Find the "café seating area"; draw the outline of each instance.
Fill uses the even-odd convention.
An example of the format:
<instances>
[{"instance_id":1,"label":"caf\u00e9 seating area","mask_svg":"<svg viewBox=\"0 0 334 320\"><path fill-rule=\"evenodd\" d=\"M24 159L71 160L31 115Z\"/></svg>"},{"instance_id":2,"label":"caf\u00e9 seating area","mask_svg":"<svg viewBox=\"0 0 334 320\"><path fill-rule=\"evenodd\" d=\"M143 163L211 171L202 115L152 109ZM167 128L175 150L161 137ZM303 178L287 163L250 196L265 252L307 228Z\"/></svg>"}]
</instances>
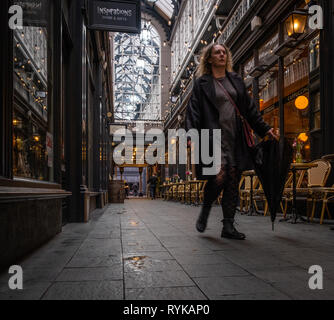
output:
<instances>
[{"instance_id":1,"label":"caf\u00e9 seating area","mask_svg":"<svg viewBox=\"0 0 334 320\"><path fill-rule=\"evenodd\" d=\"M332 168L331 163L323 159L318 159L306 164L302 164L298 169L298 165L294 164L297 168L295 184L296 199L298 206L304 204L306 211L306 216L308 221L313 222L318 211L319 214L319 223L323 224L325 218L332 219L329 203L334 203L334 185L328 186L328 181ZM242 178L240 189L240 211L248 210L251 203L251 189L253 193L253 204L256 210L259 211L259 204L262 204L263 213L265 216L269 213L267 200L260 182L256 175L253 176L253 182L251 186L250 177L247 175ZM290 171L286 180L280 206L281 212L284 218L291 212L291 208L293 204L293 173Z\"/></svg>"},{"instance_id":2,"label":"caf\u00e9 seating area","mask_svg":"<svg viewBox=\"0 0 334 320\"><path fill-rule=\"evenodd\" d=\"M280 210L285 219L291 212L293 205L293 193L296 192L296 201L298 206L303 205L306 209L306 213L307 221L313 222L316 216L319 217L319 223L323 225L324 219L332 219L330 203L334 203L334 185L328 186L328 181L332 168L331 163L325 159L318 159L309 163L297 164L291 164L291 169L287 177L280 206ZM254 171L243 172L239 186L240 213L248 213L252 204L256 212L265 216L269 214L268 203L266 198L260 181ZM182 181L178 182L167 182L162 185L160 190L161 196L165 201L176 201L184 204L197 206L203 203L204 193L204 189L207 181L203 180L194 180ZM221 203L222 195L221 193L216 202L217 206ZM293 175L293 167L295 170L295 178Z\"/></svg>"},{"instance_id":3,"label":"caf\u00e9 seating area","mask_svg":"<svg viewBox=\"0 0 334 320\"><path fill-rule=\"evenodd\" d=\"M204 189L207 181L203 180L187 180L189 181L184 181L172 183L173 182L163 184L162 186L161 195L164 200L171 201L178 201L185 204L194 205L200 205L203 201L204 193Z\"/></svg>"}]
</instances>

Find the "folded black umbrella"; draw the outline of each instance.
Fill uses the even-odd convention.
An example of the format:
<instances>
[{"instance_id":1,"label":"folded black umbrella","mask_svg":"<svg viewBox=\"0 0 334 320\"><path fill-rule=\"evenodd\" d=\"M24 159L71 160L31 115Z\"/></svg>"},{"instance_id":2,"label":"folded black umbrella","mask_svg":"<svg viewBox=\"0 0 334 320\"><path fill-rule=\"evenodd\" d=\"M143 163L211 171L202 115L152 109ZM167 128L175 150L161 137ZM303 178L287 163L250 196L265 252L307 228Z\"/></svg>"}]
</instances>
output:
<instances>
[{"instance_id":1,"label":"folded black umbrella","mask_svg":"<svg viewBox=\"0 0 334 320\"><path fill-rule=\"evenodd\" d=\"M276 213L280 203L284 189L285 184L292 160L293 154L293 150L287 139L284 138L279 141L273 140L262 141L254 147L252 151L253 155L254 169L261 183L268 203L268 207L271 215L272 227L274 230L274 222L276 217Z\"/></svg>"}]
</instances>

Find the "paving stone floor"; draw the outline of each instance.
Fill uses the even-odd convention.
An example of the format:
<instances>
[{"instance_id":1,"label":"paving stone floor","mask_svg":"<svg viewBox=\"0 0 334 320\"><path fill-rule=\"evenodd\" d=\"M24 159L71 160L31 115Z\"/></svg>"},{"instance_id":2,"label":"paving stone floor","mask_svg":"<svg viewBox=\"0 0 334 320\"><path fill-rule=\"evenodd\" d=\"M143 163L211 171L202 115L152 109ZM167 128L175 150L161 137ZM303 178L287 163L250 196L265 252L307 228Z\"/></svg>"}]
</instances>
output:
<instances>
[{"instance_id":1,"label":"paving stone floor","mask_svg":"<svg viewBox=\"0 0 334 320\"><path fill-rule=\"evenodd\" d=\"M69 224L63 227L62 233L18 263L23 269L23 291L13 291L8 289L9 274L0 274L0 299L88 299L143 300L151 299L166 300L201 300L266 299L279 300L302 299L334 299L334 231L329 230L329 226L316 224L276 222L275 231L271 230L270 217L237 215L237 228L248 236L245 242L220 238L222 216L220 207L214 207L205 234L199 234L194 227L200 208L172 202L142 200L128 200L124 204L114 204L102 210L95 211L90 222L85 224ZM308 284L311 275L308 271L311 265L320 265L323 270L323 290L310 290Z\"/></svg>"}]
</instances>

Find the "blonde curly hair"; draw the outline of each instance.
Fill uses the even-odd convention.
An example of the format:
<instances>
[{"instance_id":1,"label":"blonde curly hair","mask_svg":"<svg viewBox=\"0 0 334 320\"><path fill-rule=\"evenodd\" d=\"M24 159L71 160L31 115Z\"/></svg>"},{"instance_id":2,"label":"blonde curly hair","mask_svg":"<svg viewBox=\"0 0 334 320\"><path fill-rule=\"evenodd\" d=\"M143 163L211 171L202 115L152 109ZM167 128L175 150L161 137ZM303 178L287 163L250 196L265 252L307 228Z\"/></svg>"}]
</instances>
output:
<instances>
[{"instance_id":1,"label":"blonde curly hair","mask_svg":"<svg viewBox=\"0 0 334 320\"><path fill-rule=\"evenodd\" d=\"M219 45L225 48L227 55L226 69L229 73L233 71L233 61L232 54L229 48L224 44L214 43L212 43L202 49L201 54L200 63L197 71L196 74L197 77L200 77L205 74L212 74L212 70L211 65L208 60L209 60L211 56L212 50L214 47Z\"/></svg>"}]
</instances>

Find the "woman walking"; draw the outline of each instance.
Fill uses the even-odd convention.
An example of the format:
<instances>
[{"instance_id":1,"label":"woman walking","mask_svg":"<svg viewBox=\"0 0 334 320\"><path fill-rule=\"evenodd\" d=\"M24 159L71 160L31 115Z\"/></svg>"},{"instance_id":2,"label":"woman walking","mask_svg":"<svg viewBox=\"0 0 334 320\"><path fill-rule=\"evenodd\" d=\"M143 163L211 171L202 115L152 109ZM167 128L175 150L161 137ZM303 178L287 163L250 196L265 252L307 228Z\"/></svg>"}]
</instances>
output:
<instances>
[{"instance_id":1,"label":"woman walking","mask_svg":"<svg viewBox=\"0 0 334 320\"><path fill-rule=\"evenodd\" d=\"M215 176L205 177L208 181L204 191L204 202L196 226L198 232L204 232L212 205L223 189L222 206L224 219L221 236L233 239L245 239L245 234L238 232L234 226L234 219L238 198L238 187L241 176L241 172L251 168L250 158L242 135L242 124L239 112L248 122L253 130L262 138L267 135L272 139L278 139L271 127L265 123L254 102L249 95L241 77L232 71L232 56L230 50L224 45L213 43L203 49L201 59L191 98L187 108L186 126L187 130L194 129L211 129L210 135L213 129L221 129L221 167L219 173Z\"/></svg>"}]
</instances>

